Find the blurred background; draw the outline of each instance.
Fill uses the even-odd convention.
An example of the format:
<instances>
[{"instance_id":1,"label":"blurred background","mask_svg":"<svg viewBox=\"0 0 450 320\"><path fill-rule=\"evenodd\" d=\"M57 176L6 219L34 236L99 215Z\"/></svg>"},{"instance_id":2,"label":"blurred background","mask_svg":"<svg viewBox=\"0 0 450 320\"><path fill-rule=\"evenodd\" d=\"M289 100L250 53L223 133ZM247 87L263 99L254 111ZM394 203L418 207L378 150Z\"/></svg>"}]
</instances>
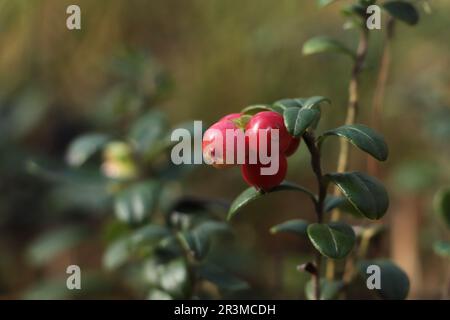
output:
<instances>
[{"instance_id":1,"label":"blurred background","mask_svg":"<svg viewBox=\"0 0 450 320\"><path fill-rule=\"evenodd\" d=\"M338 38L352 48L357 46L357 31L344 29L339 4L319 9L314 1L280 0L259 0L75 1L81 8L82 30L67 30L66 9L74 1L56 0L0 0L0 299L47 298L186 298L177 288L188 276L177 259L154 260L156 249L140 249L135 252L118 240L149 223L167 226L205 211L217 221L224 219L224 206L246 188L238 169L219 170L203 165L176 167L169 163L166 140L172 129L200 120L209 125L227 113L237 112L247 105L273 102L279 99L323 95L332 99L332 106L323 108L320 131L341 125L345 117L348 83L352 62L347 56L328 54L302 57L302 44L311 37L324 34ZM450 43L448 39L450 4L447 0L430 1L431 12L426 13L420 7L420 23L413 27L398 22L392 48L392 62L383 109L381 130L389 144L390 158L381 164L378 176L385 183L390 195L390 209L381 222L386 228L372 243L368 256L392 258L411 278L410 298L441 298L448 289L449 260L434 253L432 244L439 239L448 239L450 233L433 209L432 200L438 190L450 184ZM288 193L271 194L244 209L231 223L232 234L214 239L208 259L230 271L238 291L213 281L202 283L200 291L208 297L263 298L304 298L303 287L308 277L297 271L296 266L309 260L314 251L306 241L287 235L273 236L268 232L271 226L296 217L313 220L313 208L306 197ZM371 108L383 43L383 30L370 32L369 54L361 80L360 123L371 125ZM315 188L305 147L289 160L288 179L311 188ZM83 291L66 289L66 267L72 263L81 267ZM333 171L336 167L338 143L329 141L324 156L324 170ZM367 157L352 149L351 169L367 171ZM353 225L365 225L363 221L345 216Z\"/></svg>"}]
</instances>

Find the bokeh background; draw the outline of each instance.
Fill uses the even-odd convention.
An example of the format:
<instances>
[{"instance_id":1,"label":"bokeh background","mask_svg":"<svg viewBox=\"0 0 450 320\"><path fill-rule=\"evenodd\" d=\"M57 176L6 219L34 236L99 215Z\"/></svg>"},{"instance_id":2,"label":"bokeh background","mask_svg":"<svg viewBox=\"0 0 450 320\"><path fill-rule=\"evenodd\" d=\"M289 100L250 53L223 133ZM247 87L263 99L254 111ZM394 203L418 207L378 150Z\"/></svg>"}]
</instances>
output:
<instances>
[{"instance_id":1,"label":"bokeh background","mask_svg":"<svg viewBox=\"0 0 450 320\"><path fill-rule=\"evenodd\" d=\"M280 0L258 0L76 1L82 11L82 30L69 31L66 27L66 8L75 1L56 0L0 0L0 299L42 298L147 298L149 290L140 272L130 267L106 268L104 255L109 243L125 228L115 216L108 173L120 171L135 175L133 165L108 169L108 155L101 152L81 166L67 154L72 141L83 134L94 132L111 136L123 142L132 123L147 116L150 120L163 117L168 129L193 120L203 120L206 126L228 113L236 112L248 105L272 102L282 98L322 95L332 99L332 106L324 108L319 130L335 127L344 121L351 62L348 57L332 54L302 57L302 45L310 37L323 34L335 37L354 48L358 42L356 30L344 30L339 4L319 9L314 1ZM411 281L410 298L440 298L445 289L449 263L431 250L435 240L449 237L449 232L433 210L432 199L436 191L450 183L450 44L448 37L450 3L445 0L430 1L431 12L420 11L420 23L413 27L398 23L392 47L392 64L386 92L381 129L390 147L390 159L381 165L379 175L390 193L391 207L381 222L387 228L374 242L369 255L391 258L406 271ZM233 237L219 240L212 253L213 259L247 281L252 289L227 297L304 298L303 286L308 276L296 271L296 266L309 260L313 251L307 242L289 235L273 237L268 230L273 225L295 216L313 220L313 209L307 198L288 192L268 196L249 206L232 221ZM217 170L205 165L196 165L165 176L168 198L180 195L230 201L246 188L238 169ZM371 124L371 107L383 41L382 31L370 31L369 54L362 77L359 123ZM288 179L315 189L305 147L289 160ZM66 267L72 263L82 268L83 290L76 292L65 289ZM324 158L325 171L335 171L338 148L337 140L328 142ZM351 169L367 170L367 157L352 149ZM345 218L357 225L366 222ZM123 152L124 144L115 146ZM147 273L157 273L151 266ZM160 160L158 166L167 164Z\"/></svg>"}]
</instances>

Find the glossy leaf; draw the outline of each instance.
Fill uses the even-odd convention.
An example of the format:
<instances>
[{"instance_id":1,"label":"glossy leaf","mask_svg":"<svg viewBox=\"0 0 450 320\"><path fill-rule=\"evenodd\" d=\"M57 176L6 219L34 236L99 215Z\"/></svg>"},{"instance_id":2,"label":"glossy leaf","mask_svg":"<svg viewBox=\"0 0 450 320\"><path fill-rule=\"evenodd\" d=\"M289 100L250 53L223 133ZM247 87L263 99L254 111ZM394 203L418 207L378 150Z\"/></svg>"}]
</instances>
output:
<instances>
[{"instance_id":1,"label":"glossy leaf","mask_svg":"<svg viewBox=\"0 0 450 320\"><path fill-rule=\"evenodd\" d=\"M342 289L344 287L344 283L341 281L330 281L326 279L320 279L320 300L329 300L336 299L339 293ZM308 300L315 300L314 291L314 285L312 279L306 283L305 290L305 295Z\"/></svg>"},{"instance_id":2,"label":"glossy leaf","mask_svg":"<svg viewBox=\"0 0 450 320\"><path fill-rule=\"evenodd\" d=\"M200 277L209 281L215 284L220 289L228 291L238 291L248 289L249 285L244 281L240 279L219 267L215 265L210 264L206 264L199 267L198 272Z\"/></svg>"},{"instance_id":3,"label":"glossy leaf","mask_svg":"<svg viewBox=\"0 0 450 320\"><path fill-rule=\"evenodd\" d=\"M260 112L265 111L272 111L272 110L269 106L263 105L251 105L241 110L242 113L248 115L253 115Z\"/></svg>"},{"instance_id":4,"label":"glossy leaf","mask_svg":"<svg viewBox=\"0 0 450 320\"><path fill-rule=\"evenodd\" d=\"M120 220L132 224L137 224L142 222L152 214L155 208L157 202L159 191L159 184L155 182L151 181L149 182L144 182L131 186L120 193L116 196L114 208L116 216Z\"/></svg>"},{"instance_id":5,"label":"glossy leaf","mask_svg":"<svg viewBox=\"0 0 450 320\"><path fill-rule=\"evenodd\" d=\"M170 235L170 231L166 227L155 225L150 224L140 228L134 231L130 237L131 244L135 245L139 245L144 243L151 242L158 240L162 238Z\"/></svg>"},{"instance_id":6,"label":"glossy leaf","mask_svg":"<svg viewBox=\"0 0 450 320\"><path fill-rule=\"evenodd\" d=\"M157 289L153 288L155 289L151 289L147 296L147 299L150 300L171 300L173 299L170 294L169 294L164 291Z\"/></svg>"},{"instance_id":7,"label":"glossy leaf","mask_svg":"<svg viewBox=\"0 0 450 320\"><path fill-rule=\"evenodd\" d=\"M304 98L289 98L287 99L282 99L277 101L273 103L272 108L274 108L282 111L283 113L285 109L292 108L302 108L305 100Z\"/></svg>"},{"instance_id":8,"label":"glossy leaf","mask_svg":"<svg viewBox=\"0 0 450 320\"><path fill-rule=\"evenodd\" d=\"M355 234L352 228L345 223L337 222L338 223L322 224L315 223L308 226L307 231L309 239L315 248L324 256L335 259L340 259L345 257L349 254L353 247L355 242Z\"/></svg>"},{"instance_id":9,"label":"glossy leaf","mask_svg":"<svg viewBox=\"0 0 450 320\"><path fill-rule=\"evenodd\" d=\"M310 127L316 122L317 122L320 116L320 111L316 109L296 108L291 107L285 110L283 115L286 128L291 135L295 137L299 137Z\"/></svg>"},{"instance_id":10,"label":"glossy leaf","mask_svg":"<svg viewBox=\"0 0 450 320\"><path fill-rule=\"evenodd\" d=\"M337 208L338 208L348 200L346 198L341 196L327 195L326 199L325 197L324 207L324 211L327 212L331 211Z\"/></svg>"},{"instance_id":11,"label":"glossy leaf","mask_svg":"<svg viewBox=\"0 0 450 320\"><path fill-rule=\"evenodd\" d=\"M450 258L450 242L448 241L436 241L433 245L433 249L435 253L443 257L445 257Z\"/></svg>"},{"instance_id":12,"label":"glossy leaf","mask_svg":"<svg viewBox=\"0 0 450 320\"><path fill-rule=\"evenodd\" d=\"M383 4L382 7L393 17L406 23L410 25L416 25L419 21L419 14L415 7L410 3L403 1L390 1Z\"/></svg>"},{"instance_id":13,"label":"glossy leaf","mask_svg":"<svg viewBox=\"0 0 450 320\"><path fill-rule=\"evenodd\" d=\"M321 96L311 96L313 97L306 98L303 102L303 108L310 109L315 107L319 105L324 102L331 104L331 102L328 98Z\"/></svg>"},{"instance_id":14,"label":"glossy leaf","mask_svg":"<svg viewBox=\"0 0 450 320\"><path fill-rule=\"evenodd\" d=\"M106 269L111 270L115 269L123 265L128 259L131 251L129 245L129 241L127 237L124 237L117 240L110 245L109 245L104 254L103 259L103 264Z\"/></svg>"},{"instance_id":15,"label":"glossy leaf","mask_svg":"<svg viewBox=\"0 0 450 320\"><path fill-rule=\"evenodd\" d=\"M385 161L388 156L388 148L385 142L383 137L370 128L366 126L359 124L353 125L345 125L332 130L327 131L318 139L321 143L325 137L334 135L347 139L351 143L360 149L368 153L378 160L381 161Z\"/></svg>"},{"instance_id":16,"label":"glossy leaf","mask_svg":"<svg viewBox=\"0 0 450 320\"><path fill-rule=\"evenodd\" d=\"M354 58L355 54L341 43L334 39L324 36L319 36L310 39L304 43L303 48L303 55L309 55L319 53L332 52L343 53L348 55Z\"/></svg>"},{"instance_id":17,"label":"glossy leaf","mask_svg":"<svg viewBox=\"0 0 450 320\"><path fill-rule=\"evenodd\" d=\"M229 220L235 216L240 210L248 204L263 196L265 193L254 188L250 187L242 192L233 202L230 207L227 218ZM305 193L311 197L315 202L315 196L312 192L305 188L286 181L285 181L278 186L272 189L269 193L281 191L299 191Z\"/></svg>"},{"instance_id":18,"label":"glossy leaf","mask_svg":"<svg viewBox=\"0 0 450 320\"><path fill-rule=\"evenodd\" d=\"M75 139L70 145L67 152L66 157L67 162L72 166L80 166L86 162L89 158L99 151L108 142L109 138L107 135L103 134L95 133L85 134Z\"/></svg>"},{"instance_id":19,"label":"glossy leaf","mask_svg":"<svg viewBox=\"0 0 450 320\"><path fill-rule=\"evenodd\" d=\"M435 196L433 201L433 205L435 210L441 217L446 224L449 229L450 227L450 188L445 188L438 191L438 192Z\"/></svg>"},{"instance_id":20,"label":"glossy leaf","mask_svg":"<svg viewBox=\"0 0 450 320\"><path fill-rule=\"evenodd\" d=\"M293 233L294 234L302 236L306 236L307 232L308 222L304 220L300 219L293 219L295 220L290 220L280 224L273 226L270 230L271 233L274 234L281 232Z\"/></svg>"},{"instance_id":21,"label":"glossy leaf","mask_svg":"<svg viewBox=\"0 0 450 320\"><path fill-rule=\"evenodd\" d=\"M144 265L144 277L146 281L162 290L173 298L182 298L187 284L188 284L188 275L185 263L182 259L176 259L166 263L161 263L153 259L148 259Z\"/></svg>"},{"instance_id":22,"label":"glossy leaf","mask_svg":"<svg viewBox=\"0 0 450 320\"><path fill-rule=\"evenodd\" d=\"M165 132L167 128L167 122L163 113L153 110L138 119L131 128L129 134L129 138L135 146L138 151L144 153L149 152L149 149L157 146L159 141L165 136Z\"/></svg>"},{"instance_id":23,"label":"glossy leaf","mask_svg":"<svg viewBox=\"0 0 450 320\"><path fill-rule=\"evenodd\" d=\"M212 238L216 233L229 231L228 225L222 222L209 221L201 224L197 226L192 230L181 233L179 235L185 249L189 250L196 260L201 260L205 257L209 250Z\"/></svg>"},{"instance_id":24,"label":"glossy leaf","mask_svg":"<svg viewBox=\"0 0 450 320\"><path fill-rule=\"evenodd\" d=\"M372 220L379 219L386 213L389 205L389 200L387 192L382 184L377 179L360 172L352 172L348 173L340 173L328 174L325 176L338 186L342 193L347 198L354 208L364 216Z\"/></svg>"},{"instance_id":25,"label":"glossy leaf","mask_svg":"<svg viewBox=\"0 0 450 320\"><path fill-rule=\"evenodd\" d=\"M87 235L89 234L86 228L79 226L62 227L45 233L33 241L32 245L27 249L27 257L30 262L35 265L42 265L49 262L59 254L74 247L84 240Z\"/></svg>"},{"instance_id":26,"label":"glossy leaf","mask_svg":"<svg viewBox=\"0 0 450 320\"><path fill-rule=\"evenodd\" d=\"M384 259L378 260L369 260L363 261L358 264L358 268L362 277L366 281L371 274L367 274L367 268L371 265L377 265L380 269L380 279L381 289L373 289L382 299L389 300L402 300L406 299L409 291L410 285L408 277L405 272L392 262Z\"/></svg>"},{"instance_id":27,"label":"glossy leaf","mask_svg":"<svg viewBox=\"0 0 450 320\"><path fill-rule=\"evenodd\" d=\"M353 206L345 197L341 196L328 195L325 200L324 207L324 212L329 212L335 209L339 209L343 212L350 214L354 217L357 218L363 218L364 216L356 209Z\"/></svg>"}]
</instances>

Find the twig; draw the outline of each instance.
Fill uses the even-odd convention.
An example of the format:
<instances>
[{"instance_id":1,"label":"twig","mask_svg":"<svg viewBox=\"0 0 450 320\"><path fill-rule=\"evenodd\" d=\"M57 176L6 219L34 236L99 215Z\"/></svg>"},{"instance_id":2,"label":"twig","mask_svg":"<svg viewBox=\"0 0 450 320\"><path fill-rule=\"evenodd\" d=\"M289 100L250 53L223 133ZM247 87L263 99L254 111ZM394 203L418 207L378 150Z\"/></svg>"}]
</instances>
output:
<instances>
[{"instance_id":1,"label":"twig","mask_svg":"<svg viewBox=\"0 0 450 320\"><path fill-rule=\"evenodd\" d=\"M395 19L390 16L387 24L387 28L384 41L383 49L377 81L372 102L372 127L376 130L380 130L381 126L381 117L387 82L388 79L391 61L391 43L394 35ZM379 176L379 163L375 159L368 155L367 160L367 168L369 173L373 176Z\"/></svg>"},{"instance_id":2,"label":"twig","mask_svg":"<svg viewBox=\"0 0 450 320\"><path fill-rule=\"evenodd\" d=\"M318 197L315 203L315 207L317 218L318 223L322 223L323 219L324 203L326 195L327 184L324 180L322 172L321 163L321 159L320 152L318 148L313 134L307 132L303 134L303 138L311 155L311 165L316 177L318 185ZM314 286L314 295L316 300L320 300L321 293L320 282L321 254L317 251L315 261L316 267L316 271L313 276Z\"/></svg>"},{"instance_id":3,"label":"twig","mask_svg":"<svg viewBox=\"0 0 450 320\"><path fill-rule=\"evenodd\" d=\"M358 113L359 97L359 76L362 70L367 55L368 47L368 29L362 28L361 32L354 65L352 69L349 85L349 98L345 123L347 125L354 124ZM338 161L337 172L341 173L348 170L349 162L349 142L344 139L340 139L340 151ZM335 271L335 263L333 260L329 259L326 266L326 275L328 279L333 280ZM340 219L341 215L340 210L334 209L331 216L331 221L336 221ZM335 186L333 194L336 196L340 195L340 190Z\"/></svg>"}]
</instances>

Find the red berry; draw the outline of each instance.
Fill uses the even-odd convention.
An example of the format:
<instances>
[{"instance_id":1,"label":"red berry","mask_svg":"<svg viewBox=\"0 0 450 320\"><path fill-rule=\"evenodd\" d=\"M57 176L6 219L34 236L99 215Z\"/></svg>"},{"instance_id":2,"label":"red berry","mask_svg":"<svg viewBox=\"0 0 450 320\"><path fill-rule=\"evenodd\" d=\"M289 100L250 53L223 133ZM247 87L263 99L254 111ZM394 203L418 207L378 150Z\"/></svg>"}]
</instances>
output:
<instances>
[{"instance_id":1,"label":"red berry","mask_svg":"<svg viewBox=\"0 0 450 320\"><path fill-rule=\"evenodd\" d=\"M286 157L288 157L295 153L295 152L298 148L300 143L300 138L292 138L292 139L287 149L284 153Z\"/></svg>"},{"instance_id":2,"label":"red berry","mask_svg":"<svg viewBox=\"0 0 450 320\"><path fill-rule=\"evenodd\" d=\"M202 149L205 160L211 163L215 168L226 168L234 166L237 162L237 131L240 130L231 119L238 118L235 113L226 116L214 124L204 133L202 143ZM227 143L233 143L234 149L234 159L227 159L226 154ZM233 138L234 141L227 141L226 131L231 130L235 131ZM222 140L220 147L216 147L216 140L219 145Z\"/></svg>"},{"instance_id":3,"label":"red berry","mask_svg":"<svg viewBox=\"0 0 450 320\"><path fill-rule=\"evenodd\" d=\"M261 148L261 144L265 141L264 137L266 136L262 134L263 131L267 131L271 129L278 129L279 135L279 141L278 139L279 148L278 152L283 153L287 150L293 138L290 136L284 124L284 119L279 113L271 111L265 111L255 114L246 125L246 131L247 141L252 141L252 139L257 139L257 149ZM272 137L270 130L267 134L267 146L268 154L270 154ZM251 151L255 152L254 147L249 143Z\"/></svg>"},{"instance_id":4,"label":"red berry","mask_svg":"<svg viewBox=\"0 0 450 320\"><path fill-rule=\"evenodd\" d=\"M282 154L280 154L278 160L279 158L279 162L278 171L273 175L262 175L261 168L268 167L272 164L262 165L261 163L253 164L245 164L241 166L241 172L244 179L248 184L257 188L265 191L269 191L273 188L279 185L284 179L286 175L287 169L287 162L286 157Z\"/></svg>"}]
</instances>

